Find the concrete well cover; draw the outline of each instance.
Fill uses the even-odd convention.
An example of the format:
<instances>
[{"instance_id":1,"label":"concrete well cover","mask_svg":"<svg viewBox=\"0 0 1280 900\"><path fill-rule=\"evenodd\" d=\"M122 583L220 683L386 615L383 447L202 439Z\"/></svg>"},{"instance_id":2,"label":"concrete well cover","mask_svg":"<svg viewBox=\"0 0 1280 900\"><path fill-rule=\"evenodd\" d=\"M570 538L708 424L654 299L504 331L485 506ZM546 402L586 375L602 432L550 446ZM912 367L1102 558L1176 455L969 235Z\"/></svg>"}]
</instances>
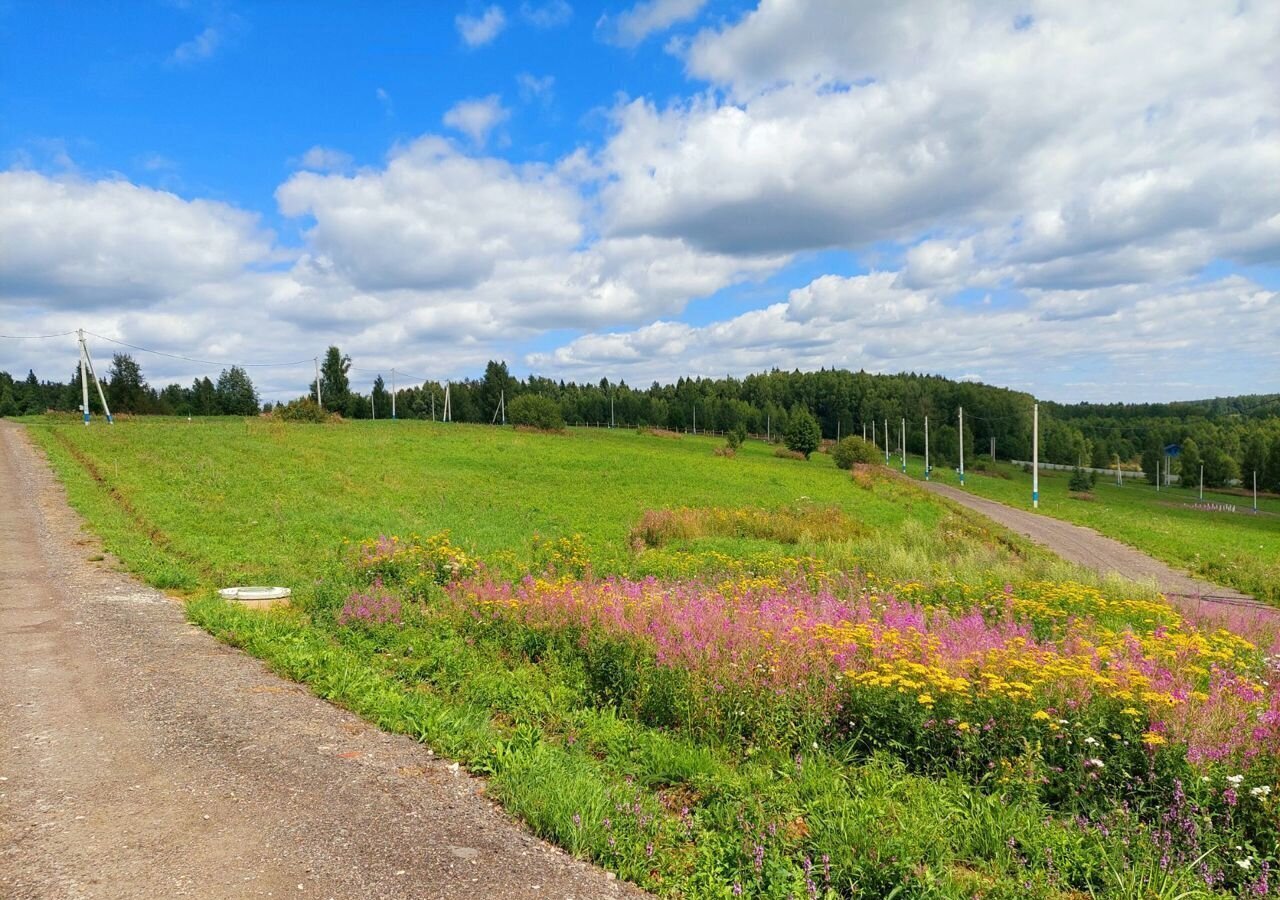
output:
<instances>
[{"instance_id":1,"label":"concrete well cover","mask_svg":"<svg viewBox=\"0 0 1280 900\"><path fill-rule=\"evenodd\" d=\"M226 588L219 591L220 596L225 599L247 601L283 599L291 596L291 589L282 587L248 586Z\"/></svg>"}]
</instances>

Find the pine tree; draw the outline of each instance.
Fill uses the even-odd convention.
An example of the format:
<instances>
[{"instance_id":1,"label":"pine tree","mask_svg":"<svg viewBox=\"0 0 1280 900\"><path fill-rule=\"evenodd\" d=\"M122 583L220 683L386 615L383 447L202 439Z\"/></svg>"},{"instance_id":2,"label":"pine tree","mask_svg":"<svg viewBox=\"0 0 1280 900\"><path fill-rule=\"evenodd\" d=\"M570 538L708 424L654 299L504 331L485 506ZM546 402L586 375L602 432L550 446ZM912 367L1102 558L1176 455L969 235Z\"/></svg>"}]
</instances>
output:
<instances>
[{"instance_id":1,"label":"pine tree","mask_svg":"<svg viewBox=\"0 0 1280 900\"><path fill-rule=\"evenodd\" d=\"M113 413L137 413L146 412L147 386L139 364L128 354L118 353L113 356L105 392Z\"/></svg>"},{"instance_id":2,"label":"pine tree","mask_svg":"<svg viewBox=\"0 0 1280 900\"><path fill-rule=\"evenodd\" d=\"M233 366L221 372L215 389L219 410L223 415L253 416L258 414L259 404L256 390L245 370L237 366Z\"/></svg>"},{"instance_id":3,"label":"pine tree","mask_svg":"<svg viewBox=\"0 0 1280 900\"><path fill-rule=\"evenodd\" d=\"M322 381L320 394L327 409L340 411L346 407L350 391L348 375L351 365L351 359L343 355L337 346L329 346L321 366L321 377ZM314 381L311 386L311 393L314 398L316 393Z\"/></svg>"}]
</instances>

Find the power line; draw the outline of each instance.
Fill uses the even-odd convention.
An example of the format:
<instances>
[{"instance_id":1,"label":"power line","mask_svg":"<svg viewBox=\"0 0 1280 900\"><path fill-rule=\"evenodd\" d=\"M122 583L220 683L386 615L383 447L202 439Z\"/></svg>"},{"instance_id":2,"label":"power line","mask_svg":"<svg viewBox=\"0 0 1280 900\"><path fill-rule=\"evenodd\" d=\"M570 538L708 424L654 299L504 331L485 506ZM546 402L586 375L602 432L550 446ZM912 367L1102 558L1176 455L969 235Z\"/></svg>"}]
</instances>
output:
<instances>
[{"instance_id":1,"label":"power line","mask_svg":"<svg viewBox=\"0 0 1280 900\"><path fill-rule=\"evenodd\" d=\"M86 330L86 333L105 341L139 351L173 359L213 366L224 366L231 365L243 368L256 368L298 366L314 360L311 358L288 362L260 363L234 363L205 360L160 351L132 344L100 335Z\"/></svg>"},{"instance_id":2,"label":"power line","mask_svg":"<svg viewBox=\"0 0 1280 900\"><path fill-rule=\"evenodd\" d=\"M348 370L357 372L374 373L380 375L385 371L389 371L393 368L397 375L402 376L410 380L415 381L428 382L436 379L421 377L403 370L397 366L386 368L374 368L350 366Z\"/></svg>"},{"instance_id":3,"label":"power line","mask_svg":"<svg viewBox=\"0 0 1280 900\"><path fill-rule=\"evenodd\" d=\"M19 340L44 339L62 337L73 335L77 332L74 331L60 333L37 335L14 335L0 334L0 338L6 339Z\"/></svg>"}]
</instances>

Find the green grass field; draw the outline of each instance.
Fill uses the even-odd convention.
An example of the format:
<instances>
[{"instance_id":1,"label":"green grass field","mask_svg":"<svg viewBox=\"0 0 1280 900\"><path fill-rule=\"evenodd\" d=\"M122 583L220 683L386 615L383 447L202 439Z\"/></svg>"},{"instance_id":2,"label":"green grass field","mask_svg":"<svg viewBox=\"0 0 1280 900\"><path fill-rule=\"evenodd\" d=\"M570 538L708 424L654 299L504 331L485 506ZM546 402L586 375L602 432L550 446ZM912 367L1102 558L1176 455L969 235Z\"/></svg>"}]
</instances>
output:
<instances>
[{"instance_id":1,"label":"green grass field","mask_svg":"<svg viewBox=\"0 0 1280 900\"><path fill-rule=\"evenodd\" d=\"M888 579L983 573L991 578L1038 575L1088 577L952 505L887 479L861 491L822 454L807 462L776 459L770 446L751 441L731 460L712 455L723 441L704 437L663 438L622 430L577 429L562 437L475 426L409 422L349 423L343 426L305 428L244 419L186 420L147 418L104 429L35 423L31 428L78 501L88 501L105 484L139 514L135 522L118 502L107 536L111 548L148 579L165 587L189 589L227 583L268 582L307 586L318 561L330 557L344 540L449 530L455 541L476 554L528 562L535 534L546 540L581 535L596 571L636 573L697 564L697 551L715 551L734 557L788 558L812 554L837 567L875 565ZM646 509L673 507L783 507L798 504L837 505L856 525L844 541L805 542L788 547L747 537L711 538L637 558L628 545L628 532Z\"/></svg>"},{"instance_id":2,"label":"green grass field","mask_svg":"<svg viewBox=\"0 0 1280 900\"><path fill-rule=\"evenodd\" d=\"M714 455L721 440L582 429L561 436L411 421L292 427L268 420L135 420L86 429L64 418L27 421L77 507L127 568L186 599L191 620L385 729L409 734L488 778L488 793L541 835L659 894L683 897L1172 898L1250 894L1260 866L1280 861L1270 784L1280 793L1277 757L1240 755L1239 722L1255 722L1268 660L1262 650L1226 636L1200 638L1162 601L1130 584L1097 580L898 477L838 471L825 455L805 462L774 457L772 447L751 441L731 459ZM1118 694L1084 704L1081 683L1040 681L1019 654L1032 634L1088 679L1140 645L1174 683L1210 688L1201 651L1250 679L1248 702L1205 695L1229 733L1171 721L1191 742L1166 741L1157 709L1177 702L1170 693ZM913 662L884 689L852 680L858 647L902 645L960 659L1002 642L1015 650L993 661L1006 678L957 692L955 676ZM296 589L293 606L258 614L217 599L213 588L239 583L280 583ZM616 590L648 597L611 620L574 620ZM1191 763L1188 745L1230 749L1222 764ZM1268 786L1228 809L1221 785ZM1168 808L1193 821L1194 832L1161 824ZM463 576L477 558L488 576ZM837 639L852 661L833 661ZM525 606L503 598L527 590Z\"/></svg>"},{"instance_id":3,"label":"green grass field","mask_svg":"<svg viewBox=\"0 0 1280 900\"><path fill-rule=\"evenodd\" d=\"M1156 489L1146 482L1126 480L1123 488L1116 485L1113 477L1099 475L1090 500L1072 497L1068 487L1070 472L1045 470L1041 472L1039 512L1094 529L1173 565L1214 582L1239 589L1269 603L1280 605L1280 499L1260 495L1258 516L1251 513L1252 498L1206 490L1203 501L1235 505L1237 512L1194 509L1199 491L1177 487ZM989 458L980 458L973 463L984 465L988 471L967 468L965 488L977 494L1018 508L1031 509L1032 475L1009 463L996 463L994 476ZM934 468L934 479L958 487L955 470ZM923 478L923 460L908 456L908 475Z\"/></svg>"}]
</instances>

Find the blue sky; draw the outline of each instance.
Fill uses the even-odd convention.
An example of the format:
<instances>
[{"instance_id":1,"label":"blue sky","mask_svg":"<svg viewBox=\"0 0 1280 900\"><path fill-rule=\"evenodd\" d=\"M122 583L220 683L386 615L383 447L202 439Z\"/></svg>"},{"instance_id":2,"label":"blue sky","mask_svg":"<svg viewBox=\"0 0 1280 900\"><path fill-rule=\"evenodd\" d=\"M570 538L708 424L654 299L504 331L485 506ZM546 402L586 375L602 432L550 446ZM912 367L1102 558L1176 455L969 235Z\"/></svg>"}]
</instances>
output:
<instances>
[{"instance_id":1,"label":"blue sky","mask_svg":"<svg viewBox=\"0 0 1280 900\"><path fill-rule=\"evenodd\" d=\"M478 373L488 358L506 358L517 373L634 381L818 366L925 371L1013 386L1056 400L1168 399L1280 389L1280 110L1271 81L1280 61L1280 14L1273 4L932 3L852 4L838 0L766 0L760 4L663 0L603 6L569 2L338 4L157 2L0 4L0 334L43 334L84 327L101 336L201 359L247 363L310 357L337 342L364 368L446 378ZM65 340L0 341L0 369L63 378L75 359ZM209 374L200 365L141 354L144 371L157 383ZM258 385L270 399L297 395L305 370L264 370Z\"/></svg>"}]
</instances>

